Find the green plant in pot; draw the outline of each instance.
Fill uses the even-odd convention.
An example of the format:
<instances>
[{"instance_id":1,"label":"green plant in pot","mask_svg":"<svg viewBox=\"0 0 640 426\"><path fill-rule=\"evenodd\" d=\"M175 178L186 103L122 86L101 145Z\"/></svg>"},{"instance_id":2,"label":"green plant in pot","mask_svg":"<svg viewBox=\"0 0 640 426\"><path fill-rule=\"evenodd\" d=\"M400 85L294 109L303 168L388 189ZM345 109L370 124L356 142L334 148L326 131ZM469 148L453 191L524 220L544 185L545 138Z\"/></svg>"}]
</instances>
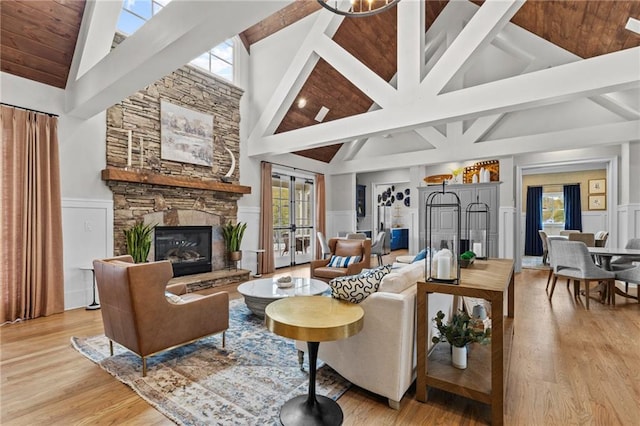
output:
<instances>
[{"instance_id":1,"label":"green plant in pot","mask_svg":"<svg viewBox=\"0 0 640 426\"><path fill-rule=\"evenodd\" d=\"M465 311L459 311L453 315L448 323L444 323L445 314L440 310L433 320L440 335L431 337L434 344L441 342L449 342L452 347L452 366L462 369L466 368L467 360L467 344L476 342L486 344L490 342L491 332L490 328L484 330L481 322L477 323Z\"/></svg>"},{"instance_id":2,"label":"green plant in pot","mask_svg":"<svg viewBox=\"0 0 640 426\"><path fill-rule=\"evenodd\" d=\"M152 232L156 225L137 223L132 227L124 230L125 240L128 254L131 255L135 263L141 263L146 262L150 250L152 239Z\"/></svg>"},{"instance_id":3,"label":"green plant in pot","mask_svg":"<svg viewBox=\"0 0 640 426\"><path fill-rule=\"evenodd\" d=\"M223 225L222 230L226 248L230 261L239 261L242 257L242 253L240 250L242 239L247 226L247 223L238 222L237 224L233 224L229 221L226 225Z\"/></svg>"}]
</instances>

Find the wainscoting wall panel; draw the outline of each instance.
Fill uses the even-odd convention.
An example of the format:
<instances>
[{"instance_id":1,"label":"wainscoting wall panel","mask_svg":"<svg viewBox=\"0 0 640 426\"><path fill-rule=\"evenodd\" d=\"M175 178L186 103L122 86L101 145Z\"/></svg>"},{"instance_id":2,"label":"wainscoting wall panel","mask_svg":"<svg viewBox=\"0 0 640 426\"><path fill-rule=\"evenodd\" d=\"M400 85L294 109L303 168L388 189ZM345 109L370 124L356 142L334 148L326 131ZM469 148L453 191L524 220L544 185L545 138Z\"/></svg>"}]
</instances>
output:
<instances>
[{"instance_id":1,"label":"wainscoting wall panel","mask_svg":"<svg viewBox=\"0 0 640 426\"><path fill-rule=\"evenodd\" d=\"M86 306L92 301L93 279L91 270L79 268L91 268L93 259L113 256L113 200L74 199L62 198L62 204L64 274L65 310Z\"/></svg>"}]
</instances>

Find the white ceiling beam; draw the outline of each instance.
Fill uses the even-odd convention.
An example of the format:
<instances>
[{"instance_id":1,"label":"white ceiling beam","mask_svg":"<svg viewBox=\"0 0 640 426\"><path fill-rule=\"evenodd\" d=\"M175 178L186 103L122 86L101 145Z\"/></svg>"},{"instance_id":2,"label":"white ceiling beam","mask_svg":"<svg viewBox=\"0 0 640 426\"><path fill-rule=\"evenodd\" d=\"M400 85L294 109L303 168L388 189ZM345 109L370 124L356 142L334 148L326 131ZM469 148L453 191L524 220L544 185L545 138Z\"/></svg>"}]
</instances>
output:
<instances>
[{"instance_id":1,"label":"white ceiling beam","mask_svg":"<svg viewBox=\"0 0 640 426\"><path fill-rule=\"evenodd\" d=\"M446 146L447 142L447 138L434 127L417 128L414 131L434 148L441 148Z\"/></svg>"},{"instance_id":2,"label":"white ceiling beam","mask_svg":"<svg viewBox=\"0 0 640 426\"><path fill-rule=\"evenodd\" d=\"M315 40L314 51L367 96L382 108L389 107L396 94L396 90L386 81L328 37L323 35Z\"/></svg>"},{"instance_id":3,"label":"white ceiling beam","mask_svg":"<svg viewBox=\"0 0 640 426\"><path fill-rule=\"evenodd\" d=\"M77 80L66 91L66 108L68 113L81 118L88 118L119 102L136 91L161 78L187 63L204 52L272 14L292 2L283 0L262 1L256 0L220 0L210 1L174 0Z\"/></svg>"},{"instance_id":4,"label":"white ceiling beam","mask_svg":"<svg viewBox=\"0 0 640 426\"><path fill-rule=\"evenodd\" d=\"M274 133L298 93L315 66L319 58L313 51L316 40L325 36L331 36L337 29L344 18L322 8L317 15L316 20L308 34L293 58L274 92L267 103L263 111L251 132L248 141L249 148L265 135Z\"/></svg>"},{"instance_id":5,"label":"white ceiling beam","mask_svg":"<svg viewBox=\"0 0 640 426\"><path fill-rule=\"evenodd\" d=\"M425 2L421 0L403 0L397 4L397 86L400 97L404 97L411 96L411 93L417 90L422 79L422 72L425 62L425 13L424 6Z\"/></svg>"},{"instance_id":6,"label":"white ceiling beam","mask_svg":"<svg viewBox=\"0 0 640 426\"><path fill-rule=\"evenodd\" d=\"M510 20L524 3L524 0L487 0L478 10L427 75L423 81L421 90L425 93L435 94L440 93L447 83L457 74L464 72L474 55L479 52L490 43L497 34L508 24Z\"/></svg>"},{"instance_id":7,"label":"white ceiling beam","mask_svg":"<svg viewBox=\"0 0 640 426\"><path fill-rule=\"evenodd\" d=\"M434 96L424 97L417 96L415 100L399 106L357 115L275 135L265 136L260 142L251 145L249 155L290 152L298 150L318 147L355 139L437 125L453 121L471 119L490 114L496 114L527 109L571 100L640 87L640 46L559 66Z\"/></svg>"},{"instance_id":8,"label":"white ceiling beam","mask_svg":"<svg viewBox=\"0 0 640 426\"><path fill-rule=\"evenodd\" d=\"M110 52L114 34L116 30L118 19L122 9L122 3L115 1L106 1L88 0L85 5L80 29L74 52L74 54L67 81L69 83L75 81Z\"/></svg>"},{"instance_id":9,"label":"white ceiling beam","mask_svg":"<svg viewBox=\"0 0 640 426\"><path fill-rule=\"evenodd\" d=\"M444 149L416 151L389 155L379 158L363 158L331 165L330 170L332 174L373 171L442 163L447 162L460 162L486 157L488 152L492 152L501 157L530 153L615 144L637 139L640 132L640 120L608 124L515 137L484 142L466 146L464 150L458 149L453 145Z\"/></svg>"}]
</instances>

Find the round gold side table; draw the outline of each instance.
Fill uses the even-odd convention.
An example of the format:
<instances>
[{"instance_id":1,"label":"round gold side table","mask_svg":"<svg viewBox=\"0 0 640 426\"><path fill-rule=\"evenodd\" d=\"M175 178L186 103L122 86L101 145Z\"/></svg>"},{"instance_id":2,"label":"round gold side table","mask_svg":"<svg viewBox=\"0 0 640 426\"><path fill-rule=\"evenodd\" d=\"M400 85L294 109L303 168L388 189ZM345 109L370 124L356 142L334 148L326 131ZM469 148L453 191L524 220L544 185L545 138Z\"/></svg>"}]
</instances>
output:
<instances>
[{"instance_id":1,"label":"round gold side table","mask_svg":"<svg viewBox=\"0 0 640 426\"><path fill-rule=\"evenodd\" d=\"M265 322L268 329L278 335L293 339L307 342L309 353L309 389L308 394L295 397L285 403L280 412L280 420L283 425L341 425L343 420L343 414L339 405L330 398L316 394L316 365L319 343L325 341L331 341L343 339L353 336L362 330L364 319L364 310L357 305L344 301L322 296L303 296L278 300L268 305L265 310Z\"/></svg>"}]
</instances>

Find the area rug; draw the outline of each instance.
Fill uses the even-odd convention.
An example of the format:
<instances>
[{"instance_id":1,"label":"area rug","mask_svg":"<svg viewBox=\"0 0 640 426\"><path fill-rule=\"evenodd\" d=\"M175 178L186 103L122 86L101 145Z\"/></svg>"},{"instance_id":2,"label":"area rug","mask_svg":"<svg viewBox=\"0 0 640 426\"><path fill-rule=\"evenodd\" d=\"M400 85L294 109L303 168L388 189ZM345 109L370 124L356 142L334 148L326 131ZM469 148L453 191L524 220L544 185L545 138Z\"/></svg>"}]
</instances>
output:
<instances>
[{"instance_id":1,"label":"area rug","mask_svg":"<svg viewBox=\"0 0 640 426\"><path fill-rule=\"evenodd\" d=\"M72 337L71 342L74 348L137 392L141 397L178 425L260 425L279 424L279 409L286 401L308 392L308 357L305 356L305 371L300 370L295 346L292 340L280 337L266 329L262 320L251 313L241 300L231 300L230 305L230 324L226 339L226 348L222 348L222 335L217 335L202 339L194 343L148 358L148 375L143 378L141 374L141 358L119 345L114 344L114 356L110 358L108 340L104 335L89 337ZM316 393L337 400L351 384L330 368L318 361Z\"/></svg>"}]
</instances>

